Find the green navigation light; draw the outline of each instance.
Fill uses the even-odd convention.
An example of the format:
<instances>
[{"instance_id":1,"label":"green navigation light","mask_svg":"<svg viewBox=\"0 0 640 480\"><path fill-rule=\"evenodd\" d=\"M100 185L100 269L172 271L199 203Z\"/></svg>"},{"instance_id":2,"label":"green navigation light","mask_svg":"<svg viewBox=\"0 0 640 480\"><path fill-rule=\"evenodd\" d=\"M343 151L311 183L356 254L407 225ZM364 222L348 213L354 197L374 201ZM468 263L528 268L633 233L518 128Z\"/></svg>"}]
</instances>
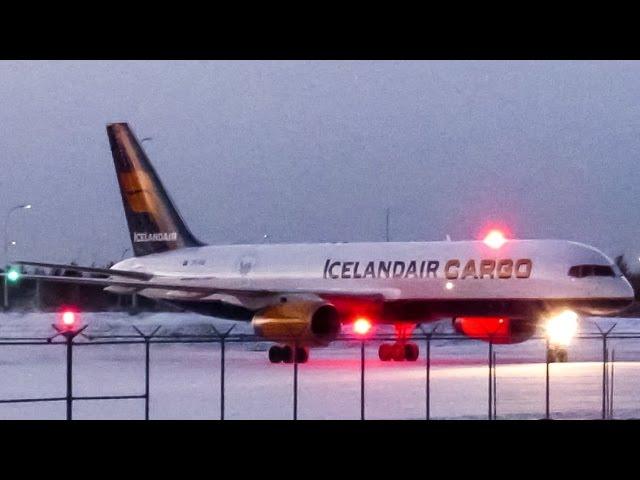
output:
<instances>
[{"instance_id":1,"label":"green navigation light","mask_svg":"<svg viewBox=\"0 0 640 480\"><path fill-rule=\"evenodd\" d=\"M20 272L16 269L12 267L8 270L7 275L7 279L12 283L13 283L17 282L20 278Z\"/></svg>"}]
</instances>

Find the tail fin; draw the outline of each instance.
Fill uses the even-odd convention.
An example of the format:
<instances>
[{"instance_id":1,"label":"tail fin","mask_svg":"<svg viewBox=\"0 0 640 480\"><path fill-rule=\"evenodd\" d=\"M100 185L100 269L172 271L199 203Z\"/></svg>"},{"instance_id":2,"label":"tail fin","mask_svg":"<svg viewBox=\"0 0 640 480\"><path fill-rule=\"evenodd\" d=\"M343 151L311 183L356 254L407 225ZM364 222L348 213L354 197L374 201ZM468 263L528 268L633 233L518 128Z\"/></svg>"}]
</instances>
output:
<instances>
[{"instance_id":1,"label":"tail fin","mask_svg":"<svg viewBox=\"0 0 640 480\"><path fill-rule=\"evenodd\" d=\"M136 256L158 253L185 247L202 246L203 244L195 238L183 221L167 193L134 134L126 123L114 123L106 126L131 238L133 251Z\"/></svg>"}]
</instances>

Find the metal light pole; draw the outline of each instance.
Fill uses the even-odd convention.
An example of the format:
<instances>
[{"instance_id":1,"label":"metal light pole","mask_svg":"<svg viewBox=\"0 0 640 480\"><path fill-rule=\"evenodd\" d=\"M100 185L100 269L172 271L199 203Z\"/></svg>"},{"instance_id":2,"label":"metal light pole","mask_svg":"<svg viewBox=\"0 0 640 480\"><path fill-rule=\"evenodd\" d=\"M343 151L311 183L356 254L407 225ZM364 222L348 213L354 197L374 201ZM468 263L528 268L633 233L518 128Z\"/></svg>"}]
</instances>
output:
<instances>
[{"instance_id":1,"label":"metal light pole","mask_svg":"<svg viewBox=\"0 0 640 480\"><path fill-rule=\"evenodd\" d=\"M388 207L386 210L386 234L385 239L386 237L386 242L389 242L390 238L389 231L390 210Z\"/></svg>"},{"instance_id":2,"label":"metal light pole","mask_svg":"<svg viewBox=\"0 0 640 480\"><path fill-rule=\"evenodd\" d=\"M9 264L8 255L8 248L9 244L8 231L9 220L11 215L14 211L21 210L30 210L33 206L30 204L23 204L12 207L8 211L5 218L4 233L4 248L5 270L6 274L6 268ZM4 278L4 292L3 306L5 310L8 309L9 304L8 287L8 277L5 273ZM15 245L15 242L11 242L12 245Z\"/></svg>"}]
</instances>

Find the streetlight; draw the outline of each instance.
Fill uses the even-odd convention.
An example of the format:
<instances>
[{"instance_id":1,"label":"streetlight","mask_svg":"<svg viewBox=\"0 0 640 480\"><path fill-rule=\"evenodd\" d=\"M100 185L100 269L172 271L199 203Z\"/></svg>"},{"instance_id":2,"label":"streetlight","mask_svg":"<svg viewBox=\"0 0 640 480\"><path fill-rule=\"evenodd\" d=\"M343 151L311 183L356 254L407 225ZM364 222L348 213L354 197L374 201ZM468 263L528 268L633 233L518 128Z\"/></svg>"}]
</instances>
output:
<instances>
[{"instance_id":1,"label":"streetlight","mask_svg":"<svg viewBox=\"0 0 640 480\"><path fill-rule=\"evenodd\" d=\"M30 204L21 204L15 206L8 210L5 218L4 233L4 254L5 264L4 287L4 300L3 304L5 311L8 307L9 300L8 295L8 284L10 279L8 277L7 270L9 262L8 257L8 248L9 244L14 245L17 243L14 241L9 242L8 235L8 227L11 214L15 211L22 210L30 210L33 206Z\"/></svg>"},{"instance_id":2,"label":"streetlight","mask_svg":"<svg viewBox=\"0 0 640 480\"><path fill-rule=\"evenodd\" d=\"M4 231L4 253L5 263L9 264L8 259L8 253L7 249L10 244L15 246L16 241L9 242L8 235L8 230L9 220L11 215L14 211L23 210L30 210L33 206L30 204L21 204L14 207L8 210L5 220Z\"/></svg>"}]
</instances>

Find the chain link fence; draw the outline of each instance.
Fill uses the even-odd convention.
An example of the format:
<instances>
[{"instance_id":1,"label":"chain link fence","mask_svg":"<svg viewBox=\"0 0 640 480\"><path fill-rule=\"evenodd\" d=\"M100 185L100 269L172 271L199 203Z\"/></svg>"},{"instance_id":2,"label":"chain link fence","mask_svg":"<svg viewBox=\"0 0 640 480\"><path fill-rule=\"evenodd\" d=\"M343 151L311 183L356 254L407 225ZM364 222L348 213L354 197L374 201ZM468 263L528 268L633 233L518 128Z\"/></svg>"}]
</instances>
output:
<instances>
[{"instance_id":1,"label":"chain link fence","mask_svg":"<svg viewBox=\"0 0 640 480\"><path fill-rule=\"evenodd\" d=\"M333 418L330 413L323 414L318 406L338 398L339 407L353 418L406 418L430 420L436 418L529 418L533 419L574 418L633 418L640 409L640 400L635 401L640 371L640 333L615 333L614 329L575 337L567 363L549 363L547 338L536 337L523 344L511 345L484 343L459 335L440 333L430 327L417 329L411 339L422 348L417 362L380 362L377 352L380 343L396 340L392 335L375 334L366 338L342 334L331 349L313 351L309 363L299 364L294 358L290 364L271 365L267 361L264 338L211 328L211 334L185 335L162 335L159 327L145 331L132 325L130 334L93 334L86 328L65 330L55 326L50 337L0 337L0 397L0 417L6 418L1 409L8 405L41 404L64 404L64 418L71 420L83 403L108 402L117 417L117 402L138 402L142 408L139 418L153 419L152 410L161 418L167 418L164 409L170 406L174 411L169 418L181 418L180 406L188 403L187 392L197 392L198 382L205 386L211 400L203 399L199 414L224 420L231 405L234 418L253 418L252 413L266 405L276 405L279 412L291 409L286 417L294 419L314 417ZM56 393L43 392L41 396L21 396L22 392L34 390L33 382L52 388ZM107 368L114 368L114 392L109 392L110 384L101 378ZM284 384L276 393L263 383L272 376ZM244 389L240 395L235 387L230 399L229 379ZM193 371L202 377L190 385L187 379ZM177 397L169 405L162 397L168 393ZM39 368L46 368L46 381L40 380ZM164 386L156 392L152 375ZM128 373L142 367L142 378ZM85 393L97 386L99 394ZM172 379L166 372L181 372ZM617 409L620 394L625 399ZM348 395L339 393L341 384ZM190 351L188 346L198 346L196 351ZM56 353L41 353L53 349ZM97 350L89 356L86 351Z\"/></svg>"}]
</instances>

